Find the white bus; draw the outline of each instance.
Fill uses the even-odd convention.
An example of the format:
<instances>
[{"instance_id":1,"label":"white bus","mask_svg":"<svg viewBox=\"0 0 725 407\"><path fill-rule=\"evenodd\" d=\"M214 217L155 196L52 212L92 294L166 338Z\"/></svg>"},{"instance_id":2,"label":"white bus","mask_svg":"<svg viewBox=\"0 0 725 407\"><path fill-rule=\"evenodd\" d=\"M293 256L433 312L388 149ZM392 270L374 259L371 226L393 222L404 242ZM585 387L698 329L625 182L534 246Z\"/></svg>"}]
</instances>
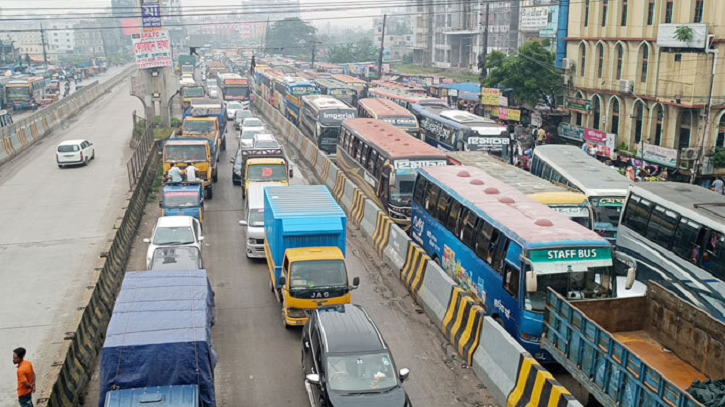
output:
<instances>
[{"instance_id":1,"label":"white bus","mask_svg":"<svg viewBox=\"0 0 725 407\"><path fill-rule=\"evenodd\" d=\"M695 185L667 182L639 183L630 189L617 236L616 249L630 264L617 264L622 268L635 266L638 280L643 281L652 280L659 281L680 296L712 314L717 319L725 322L725 197Z\"/></svg>"},{"instance_id":2,"label":"white bus","mask_svg":"<svg viewBox=\"0 0 725 407\"><path fill-rule=\"evenodd\" d=\"M634 183L622 175L615 169L608 166L587 154L578 147L565 145L543 145L535 148L531 169L532 174L556 184L560 184L581 192L586 195L594 212L595 218L594 230L613 243L616 239L618 226L622 208L629 188Z\"/></svg>"}]
</instances>

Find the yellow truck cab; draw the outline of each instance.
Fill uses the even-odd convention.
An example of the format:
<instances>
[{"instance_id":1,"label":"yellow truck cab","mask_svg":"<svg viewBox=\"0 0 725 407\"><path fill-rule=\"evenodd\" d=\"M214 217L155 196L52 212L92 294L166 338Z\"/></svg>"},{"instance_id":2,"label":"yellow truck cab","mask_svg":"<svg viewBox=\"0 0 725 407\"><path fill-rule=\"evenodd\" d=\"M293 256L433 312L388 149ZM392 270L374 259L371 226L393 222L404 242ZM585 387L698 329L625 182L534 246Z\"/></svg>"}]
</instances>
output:
<instances>
[{"instance_id":1,"label":"yellow truck cab","mask_svg":"<svg viewBox=\"0 0 725 407\"><path fill-rule=\"evenodd\" d=\"M182 87L181 92L181 104L182 110L186 110L187 108L191 106L192 101L199 100L203 100L205 97L204 87L193 85L195 86L186 86Z\"/></svg>"},{"instance_id":2,"label":"yellow truck cab","mask_svg":"<svg viewBox=\"0 0 725 407\"><path fill-rule=\"evenodd\" d=\"M172 163L182 170L187 167L187 163L192 163L197 170L196 174L203 184L205 198L211 199L213 195L212 168L212 154L208 141L201 139L194 139L172 138L164 142L162 159L163 161L163 175L167 175Z\"/></svg>"},{"instance_id":3,"label":"yellow truck cab","mask_svg":"<svg viewBox=\"0 0 725 407\"><path fill-rule=\"evenodd\" d=\"M271 158L248 158L245 162L243 177L244 182L243 187L243 197L245 197L249 189L249 184L257 182L278 182L285 186L289 186L289 181L292 176L292 171L289 169L287 159L279 157Z\"/></svg>"}]
</instances>

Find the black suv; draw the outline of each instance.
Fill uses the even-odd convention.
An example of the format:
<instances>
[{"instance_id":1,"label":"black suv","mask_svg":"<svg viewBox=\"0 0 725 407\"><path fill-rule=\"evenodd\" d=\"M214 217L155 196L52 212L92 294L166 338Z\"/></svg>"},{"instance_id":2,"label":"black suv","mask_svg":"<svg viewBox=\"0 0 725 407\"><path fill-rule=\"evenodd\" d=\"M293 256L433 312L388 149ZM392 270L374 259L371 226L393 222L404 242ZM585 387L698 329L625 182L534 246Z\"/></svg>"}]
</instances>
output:
<instances>
[{"instance_id":1,"label":"black suv","mask_svg":"<svg viewBox=\"0 0 725 407\"><path fill-rule=\"evenodd\" d=\"M346 407L350 406L407 407L412 405L401 383L409 376L409 369L396 370L395 364L389 349L377 327L362 307L350 304L319 308L312 312L309 320L302 332L302 362L306 388L312 407Z\"/></svg>"}]
</instances>

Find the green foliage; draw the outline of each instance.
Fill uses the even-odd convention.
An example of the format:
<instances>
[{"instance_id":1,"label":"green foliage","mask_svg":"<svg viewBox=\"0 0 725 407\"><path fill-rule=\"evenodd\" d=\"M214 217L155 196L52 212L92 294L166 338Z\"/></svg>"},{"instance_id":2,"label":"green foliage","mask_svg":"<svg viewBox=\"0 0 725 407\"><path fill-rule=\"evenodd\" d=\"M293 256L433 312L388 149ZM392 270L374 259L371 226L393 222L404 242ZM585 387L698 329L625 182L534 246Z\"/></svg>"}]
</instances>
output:
<instances>
[{"instance_id":1,"label":"green foliage","mask_svg":"<svg viewBox=\"0 0 725 407\"><path fill-rule=\"evenodd\" d=\"M714 160L714 167L717 168L725 168L725 148L717 148L715 149Z\"/></svg>"},{"instance_id":2,"label":"green foliage","mask_svg":"<svg viewBox=\"0 0 725 407\"><path fill-rule=\"evenodd\" d=\"M375 61L378 59L379 49L372 41L369 37L364 37L356 41L341 45L334 45L328 48L326 54L327 63L341 63L364 62Z\"/></svg>"},{"instance_id":3,"label":"green foliage","mask_svg":"<svg viewBox=\"0 0 725 407\"><path fill-rule=\"evenodd\" d=\"M304 55L309 56L311 53L313 42L317 41L316 33L317 29L297 18L288 18L283 20L275 22L273 26L268 30L265 46L268 53L296 56Z\"/></svg>"},{"instance_id":4,"label":"green foliage","mask_svg":"<svg viewBox=\"0 0 725 407\"><path fill-rule=\"evenodd\" d=\"M691 27L682 25L676 28L675 33L675 38L679 41L685 42L689 42L693 37L693 32Z\"/></svg>"},{"instance_id":5,"label":"green foliage","mask_svg":"<svg viewBox=\"0 0 725 407\"><path fill-rule=\"evenodd\" d=\"M556 100L563 92L563 80L561 72L554 67L555 59L555 54L545 48L543 44L537 41L532 41L519 48L518 53L508 56L500 52L493 51L486 59L486 67L490 70L490 74L481 84L486 87L512 88L514 97L519 101L528 103L532 107L542 103L553 109L556 109Z\"/></svg>"}]
</instances>

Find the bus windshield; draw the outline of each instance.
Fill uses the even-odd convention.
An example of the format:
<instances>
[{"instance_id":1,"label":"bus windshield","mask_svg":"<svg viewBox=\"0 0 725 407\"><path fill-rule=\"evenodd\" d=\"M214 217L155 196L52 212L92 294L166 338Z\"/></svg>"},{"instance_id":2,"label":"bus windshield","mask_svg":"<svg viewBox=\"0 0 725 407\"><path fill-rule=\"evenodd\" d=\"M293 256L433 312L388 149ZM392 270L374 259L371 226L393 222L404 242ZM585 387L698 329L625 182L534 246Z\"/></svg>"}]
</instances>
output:
<instances>
[{"instance_id":1,"label":"bus windshield","mask_svg":"<svg viewBox=\"0 0 725 407\"><path fill-rule=\"evenodd\" d=\"M329 154L334 154L336 150L336 145L337 145L340 132L340 127L323 127L319 136L319 148L325 152Z\"/></svg>"},{"instance_id":2,"label":"bus windshield","mask_svg":"<svg viewBox=\"0 0 725 407\"><path fill-rule=\"evenodd\" d=\"M234 86L236 87L227 87L225 90L225 95L229 96L240 97L245 97L249 96L249 88L247 87L238 87Z\"/></svg>"},{"instance_id":3,"label":"bus windshield","mask_svg":"<svg viewBox=\"0 0 725 407\"><path fill-rule=\"evenodd\" d=\"M183 91L183 95L185 98L196 97L202 97L204 96L204 92L203 88L185 88Z\"/></svg>"},{"instance_id":4,"label":"bus windshield","mask_svg":"<svg viewBox=\"0 0 725 407\"><path fill-rule=\"evenodd\" d=\"M302 96L311 94L315 93L316 88L312 87L307 87L297 86L299 87L294 87L290 88L290 93L294 96Z\"/></svg>"},{"instance_id":5,"label":"bus windshield","mask_svg":"<svg viewBox=\"0 0 725 407\"><path fill-rule=\"evenodd\" d=\"M592 227L590 219L590 209L586 206L579 206L563 205L559 206L555 205L546 205L562 215L583 226L589 229L593 228Z\"/></svg>"},{"instance_id":6,"label":"bus windshield","mask_svg":"<svg viewBox=\"0 0 725 407\"><path fill-rule=\"evenodd\" d=\"M546 289L550 288L569 299L577 300L603 298L607 298L611 297L614 291L613 282L613 268L611 267L596 267L590 268L586 271L566 273L544 274L537 275L537 291L533 293L526 293L525 302L525 310L543 313L545 307Z\"/></svg>"},{"instance_id":7,"label":"bus windshield","mask_svg":"<svg viewBox=\"0 0 725 407\"><path fill-rule=\"evenodd\" d=\"M416 177L416 173L409 170L400 170L396 172L394 187L390 190L390 198L391 204L398 206L410 206Z\"/></svg>"},{"instance_id":8,"label":"bus windshield","mask_svg":"<svg viewBox=\"0 0 725 407\"><path fill-rule=\"evenodd\" d=\"M29 87L7 87L6 90L7 97L13 99L24 98L30 96Z\"/></svg>"},{"instance_id":9,"label":"bus windshield","mask_svg":"<svg viewBox=\"0 0 725 407\"><path fill-rule=\"evenodd\" d=\"M596 222L601 224L610 225L616 229L618 226L624 199L623 197L603 197L601 198L590 198L590 201L594 210Z\"/></svg>"}]
</instances>

